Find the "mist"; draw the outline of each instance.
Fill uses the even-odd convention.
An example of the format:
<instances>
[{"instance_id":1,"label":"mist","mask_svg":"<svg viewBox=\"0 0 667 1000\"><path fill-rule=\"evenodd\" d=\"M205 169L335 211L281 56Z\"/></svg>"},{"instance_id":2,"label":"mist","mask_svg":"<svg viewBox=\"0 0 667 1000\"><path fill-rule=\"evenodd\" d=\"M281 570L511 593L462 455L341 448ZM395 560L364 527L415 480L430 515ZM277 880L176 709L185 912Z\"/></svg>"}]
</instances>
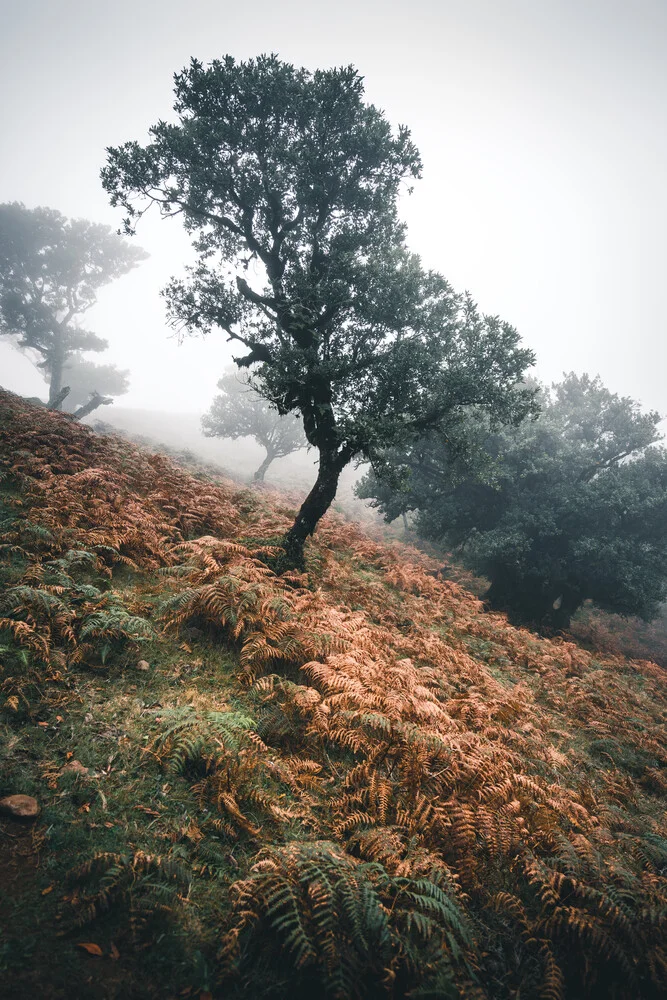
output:
<instances>
[{"instance_id":1,"label":"mist","mask_svg":"<svg viewBox=\"0 0 667 1000\"><path fill-rule=\"evenodd\" d=\"M54 207L64 214L120 227L122 213L111 208L98 178L107 146L131 139L145 140L148 126L172 114L172 76L194 55L205 61L229 53L243 59L268 50L309 69L354 63L365 76L367 98L383 108L392 122L408 124L424 161L424 178L400 200L410 246L460 290L469 289L483 310L510 321L537 355L536 377L549 383L570 370L599 374L611 389L667 414L667 392L662 374L667 361L661 288L665 265L667 139L663 127L666 73L663 55L667 10L660 3L561 3L551 8L517 1L499 6L490 2L390 4L344 2L329 11L316 5L256 3L251 17L243 17L235 4L194 1L185 11L175 2L118 3L111 18L100 6L71 1L54 5L31 1L4 7L0 20L3 90L10 95L3 115L0 200ZM108 352L93 359L131 369L131 388L101 415L109 421L122 409L201 415L209 406L218 380L233 353L223 334L179 340L167 326L161 288L192 259L189 242L178 219L160 220L148 213L134 239L151 257L133 272L103 289L86 325L111 342ZM0 384L23 394L45 395L41 377L16 352L0 341Z\"/></svg>"}]
</instances>

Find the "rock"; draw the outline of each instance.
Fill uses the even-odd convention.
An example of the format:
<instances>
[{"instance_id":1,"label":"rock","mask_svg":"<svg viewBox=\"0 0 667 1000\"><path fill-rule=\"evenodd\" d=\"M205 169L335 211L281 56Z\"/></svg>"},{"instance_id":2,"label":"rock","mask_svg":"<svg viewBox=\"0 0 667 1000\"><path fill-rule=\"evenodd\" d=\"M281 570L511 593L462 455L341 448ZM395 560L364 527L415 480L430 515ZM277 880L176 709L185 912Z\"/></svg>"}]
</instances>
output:
<instances>
[{"instance_id":1,"label":"rock","mask_svg":"<svg viewBox=\"0 0 667 1000\"><path fill-rule=\"evenodd\" d=\"M0 799L0 813L22 820L33 820L39 815L40 807L36 799L30 796L22 794L13 794Z\"/></svg>"},{"instance_id":2,"label":"rock","mask_svg":"<svg viewBox=\"0 0 667 1000\"><path fill-rule=\"evenodd\" d=\"M66 764L61 770L60 774L70 773L74 773L88 776L89 769L76 759L73 759Z\"/></svg>"},{"instance_id":3,"label":"rock","mask_svg":"<svg viewBox=\"0 0 667 1000\"><path fill-rule=\"evenodd\" d=\"M148 662L144 660L139 660L136 665L136 669L139 671L143 671L145 672L150 670L150 666Z\"/></svg>"}]
</instances>

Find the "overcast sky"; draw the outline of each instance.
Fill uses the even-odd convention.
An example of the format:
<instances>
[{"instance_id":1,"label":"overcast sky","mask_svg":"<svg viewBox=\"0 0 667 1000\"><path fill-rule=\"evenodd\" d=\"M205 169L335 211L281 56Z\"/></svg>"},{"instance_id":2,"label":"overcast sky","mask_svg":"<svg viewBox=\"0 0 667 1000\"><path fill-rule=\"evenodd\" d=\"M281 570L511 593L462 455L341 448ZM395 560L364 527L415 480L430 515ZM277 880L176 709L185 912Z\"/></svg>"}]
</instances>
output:
<instances>
[{"instance_id":1,"label":"overcast sky","mask_svg":"<svg viewBox=\"0 0 667 1000\"><path fill-rule=\"evenodd\" d=\"M230 53L241 60L267 51L310 69L353 63L365 77L367 98L385 110L391 122L408 124L424 161L424 178L403 206L411 247L460 290L469 289L483 310L511 322L538 356L537 376L552 382L565 370L600 374L609 387L667 415L665 296L667 212L667 3L663 0L348 0L333 2L208 0L6 0L0 3L0 84L3 100L0 134L0 200L50 206L65 214L120 226L120 212L110 208L98 177L107 147L131 139L145 141L148 127L172 111L172 75L195 56L204 62ZM199 412L206 410L231 352L222 335L176 343L166 326L159 290L188 257L188 242L177 219L161 221L142 222L135 240L151 254L150 260L100 294L98 307L85 318L87 327L110 339L109 353L95 357L132 370L132 388L120 405ZM0 384L18 391L44 394L37 373L5 345L0 348Z\"/></svg>"}]
</instances>

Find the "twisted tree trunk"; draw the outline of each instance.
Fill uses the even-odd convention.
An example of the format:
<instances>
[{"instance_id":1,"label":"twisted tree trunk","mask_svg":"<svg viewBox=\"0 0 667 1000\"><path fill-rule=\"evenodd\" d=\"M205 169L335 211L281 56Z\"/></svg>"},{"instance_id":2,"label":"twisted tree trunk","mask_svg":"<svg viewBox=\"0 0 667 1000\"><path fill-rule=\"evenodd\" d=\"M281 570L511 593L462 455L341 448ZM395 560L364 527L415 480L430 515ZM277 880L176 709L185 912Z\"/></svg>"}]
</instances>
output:
<instances>
[{"instance_id":1,"label":"twisted tree trunk","mask_svg":"<svg viewBox=\"0 0 667 1000\"><path fill-rule=\"evenodd\" d=\"M303 566L304 546L308 537L313 534L319 521L329 508L336 495L340 474L352 457L348 450L326 449L320 448L319 468L316 482L301 506L294 523L284 537L282 545L286 553L286 568L299 568Z\"/></svg>"},{"instance_id":2,"label":"twisted tree trunk","mask_svg":"<svg viewBox=\"0 0 667 1000\"><path fill-rule=\"evenodd\" d=\"M267 454L265 458L254 474L253 479L256 482L263 482L267 471L269 467L275 459L276 455L275 453L268 449L267 450Z\"/></svg>"}]
</instances>

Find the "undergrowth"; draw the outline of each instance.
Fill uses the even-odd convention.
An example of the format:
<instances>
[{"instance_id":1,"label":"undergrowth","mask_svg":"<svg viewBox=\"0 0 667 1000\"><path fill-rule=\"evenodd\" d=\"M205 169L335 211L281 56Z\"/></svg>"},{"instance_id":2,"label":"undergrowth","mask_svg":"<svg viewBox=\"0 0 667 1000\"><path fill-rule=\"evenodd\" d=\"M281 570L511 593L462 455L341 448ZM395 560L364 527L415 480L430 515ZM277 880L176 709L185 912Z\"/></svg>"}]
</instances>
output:
<instances>
[{"instance_id":1,"label":"undergrowth","mask_svg":"<svg viewBox=\"0 0 667 1000\"><path fill-rule=\"evenodd\" d=\"M12 901L0 966L13 976L14 995L89 996L92 975L101 996L328 997L458 997L478 1000L657 999L667 992L667 751L665 674L653 663L600 655L512 627L457 584L440 578L432 558L402 544L382 545L334 514L324 519L307 553L305 571L276 575L276 540L290 523L291 498L188 472L167 460L0 393L0 724L0 793L21 792L37 796L43 812L32 833L39 869Z\"/></svg>"}]
</instances>

